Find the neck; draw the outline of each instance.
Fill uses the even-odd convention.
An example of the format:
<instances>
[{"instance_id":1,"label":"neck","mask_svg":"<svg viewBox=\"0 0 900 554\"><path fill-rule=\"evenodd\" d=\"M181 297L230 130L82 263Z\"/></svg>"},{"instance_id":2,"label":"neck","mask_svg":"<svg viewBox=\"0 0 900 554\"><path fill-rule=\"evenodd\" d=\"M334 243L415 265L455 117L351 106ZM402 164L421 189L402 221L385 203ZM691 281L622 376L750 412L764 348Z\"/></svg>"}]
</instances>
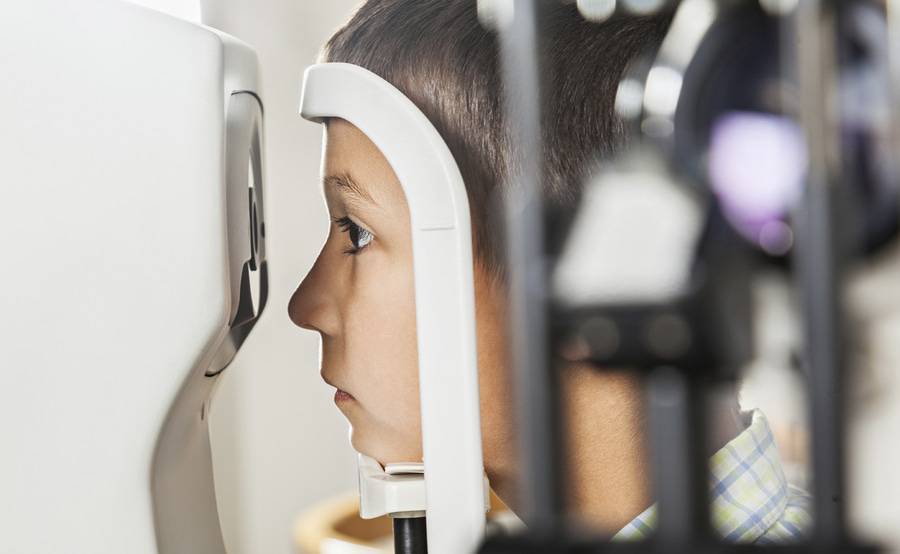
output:
<instances>
[{"instance_id":1,"label":"neck","mask_svg":"<svg viewBox=\"0 0 900 554\"><path fill-rule=\"evenodd\" d=\"M567 509L577 523L608 535L613 535L652 504L649 458L644 427L646 417L643 385L640 378L633 372L600 371L586 364L572 364L563 370L562 386L566 448L565 465L567 489ZM709 456L716 452L743 429L733 390L713 396L709 409L715 424L710 430ZM507 480L497 491L502 498L513 500L512 507L516 508L514 485Z\"/></svg>"},{"instance_id":2,"label":"neck","mask_svg":"<svg viewBox=\"0 0 900 554\"><path fill-rule=\"evenodd\" d=\"M613 534L623 527L652 503L649 477L648 454L644 438L644 397L639 378L634 373L599 371L584 364L574 364L563 370L562 387L567 446L567 490L568 508L578 521L607 534Z\"/></svg>"}]
</instances>

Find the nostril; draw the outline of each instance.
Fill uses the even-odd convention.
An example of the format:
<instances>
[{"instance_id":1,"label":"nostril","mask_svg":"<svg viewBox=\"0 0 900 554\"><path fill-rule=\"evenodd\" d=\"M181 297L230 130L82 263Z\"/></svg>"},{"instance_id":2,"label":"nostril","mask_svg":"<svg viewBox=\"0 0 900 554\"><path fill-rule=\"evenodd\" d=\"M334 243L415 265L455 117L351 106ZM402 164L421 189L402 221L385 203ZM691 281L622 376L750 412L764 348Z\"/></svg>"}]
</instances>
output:
<instances>
[{"instance_id":1,"label":"nostril","mask_svg":"<svg viewBox=\"0 0 900 554\"><path fill-rule=\"evenodd\" d=\"M294 320L294 324L299 327L305 329L313 331L317 331L318 329L313 325L312 324L305 321L300 321Z\"/></svg>"},{"instance_id":2,"label":"nostril","mask_svg":"<svg viewBox=\"0 0 900 554\"><path fill-rule=\"evenodd\" d=\"M295 310L289 304L287 312L289 318L293 324L299 327L304 328L309 328L309 324L304 318L300 318Z\"/></svg>"}]
</instances>

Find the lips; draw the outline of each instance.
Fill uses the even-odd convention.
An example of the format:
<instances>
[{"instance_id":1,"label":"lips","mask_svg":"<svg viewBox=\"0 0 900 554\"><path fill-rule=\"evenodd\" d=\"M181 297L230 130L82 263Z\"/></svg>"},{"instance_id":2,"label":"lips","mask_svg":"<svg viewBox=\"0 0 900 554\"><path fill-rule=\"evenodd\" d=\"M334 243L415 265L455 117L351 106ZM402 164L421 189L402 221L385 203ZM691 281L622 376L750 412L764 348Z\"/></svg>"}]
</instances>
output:
<instances>
[{"instance_id":1,"label":"lips","mask_svg":"<svg viewBox=\"0 0 900 554\"><path fill-rule=\"evenodd\" d=\"M338 388L335 393L334 399L335 403L348 402L356 399L350 394Z\"/></svg>"},{"instance_id":2,"label":"lips","mask_svg":"<svg viewBox=\"0 0 900 554\"><path fill-rule=\"evenodd\" d=\"M334 398L335 402L343 402L350 401L355 399L350 393L343 389L337 384L332 380L325 376L323 371L322 376L323 380L329 385L336 388L336 390Z\"/></svg>"}]
</instances>

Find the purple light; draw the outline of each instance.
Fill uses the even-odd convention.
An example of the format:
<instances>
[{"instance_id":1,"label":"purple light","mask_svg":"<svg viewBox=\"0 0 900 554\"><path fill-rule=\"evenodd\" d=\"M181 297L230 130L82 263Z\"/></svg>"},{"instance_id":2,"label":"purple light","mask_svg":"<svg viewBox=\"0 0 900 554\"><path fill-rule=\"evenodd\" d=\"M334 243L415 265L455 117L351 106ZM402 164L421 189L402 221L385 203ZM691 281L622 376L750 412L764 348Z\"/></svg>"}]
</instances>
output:
<instances>
[{"instance_id":1,"label":"purple light","mask_svg":"<svg viewBox=\"0 0 900 554\"><path fill-rule=\"evenodd\" d=\"M782 248L771 249L773 223L782 222L800 197L804 186L808 162L804 137L799 126L788 118L757 112L731 112L719 118L713 126L708 159L710 182L726 216L739 232L768 251Z\"/></svg>"}]
</instances>

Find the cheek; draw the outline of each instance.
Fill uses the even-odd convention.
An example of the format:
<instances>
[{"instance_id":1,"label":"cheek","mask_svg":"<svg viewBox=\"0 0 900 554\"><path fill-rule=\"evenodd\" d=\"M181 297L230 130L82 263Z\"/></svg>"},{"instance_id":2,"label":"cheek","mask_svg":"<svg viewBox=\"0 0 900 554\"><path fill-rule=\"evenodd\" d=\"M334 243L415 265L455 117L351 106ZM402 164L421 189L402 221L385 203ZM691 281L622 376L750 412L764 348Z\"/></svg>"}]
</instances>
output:
<instances>
[{"instance_id":1,"label":"cheek","mask_svg":"<svg viewBox=\"0 0 900 554\"><path fill-rule=\"evenodd\" d=\"M363 252L350 262L353 266L348 284L345 308L342 318L344 323L344 355L352 392L377 425L398 437L414 435L418 441L419 416L417 359L414 292L411 263L407 260L395 260L381 251Z\"/></svg>"},{"instance_id":2,"label":"cheek","mask_svg":"<svg viewBox=\"0 0 900 554\"><path fill-rule=\"evenodd\" d=\"M516 453L514 418L515 407L511 374L512 370L508 355L507 334L507 317L505 309L506 290L489 286L490 279L476 266L476 314L477 344L481 409L482 436L485 464L492 481L502 486L503 482L513 482Z\"/></svg>"}]
</instances>

